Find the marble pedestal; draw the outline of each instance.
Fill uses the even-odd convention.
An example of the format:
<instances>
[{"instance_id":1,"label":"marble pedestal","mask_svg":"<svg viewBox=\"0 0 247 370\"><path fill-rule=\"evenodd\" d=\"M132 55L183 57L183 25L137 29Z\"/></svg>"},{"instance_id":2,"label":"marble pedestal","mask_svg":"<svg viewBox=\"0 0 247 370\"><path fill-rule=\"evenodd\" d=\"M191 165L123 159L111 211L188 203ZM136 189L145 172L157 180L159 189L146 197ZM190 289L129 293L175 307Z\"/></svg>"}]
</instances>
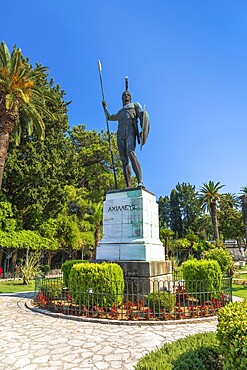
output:
<instances>
[{"instance_id":1,"label":"marble pedestal","mask_svg":"<svg viewBox=\"0 0 247 370\"><path fill-rule=\"evenodd\" d=\"M106 198L104 202L103 219L103 237L96 252L96 260L126 261L165 261L164 248L159 238L159 230L158 207L155 196L150 192L142 188L131 188L129 189L111 191L106 194Z\"/></svg>"}]
</instances>

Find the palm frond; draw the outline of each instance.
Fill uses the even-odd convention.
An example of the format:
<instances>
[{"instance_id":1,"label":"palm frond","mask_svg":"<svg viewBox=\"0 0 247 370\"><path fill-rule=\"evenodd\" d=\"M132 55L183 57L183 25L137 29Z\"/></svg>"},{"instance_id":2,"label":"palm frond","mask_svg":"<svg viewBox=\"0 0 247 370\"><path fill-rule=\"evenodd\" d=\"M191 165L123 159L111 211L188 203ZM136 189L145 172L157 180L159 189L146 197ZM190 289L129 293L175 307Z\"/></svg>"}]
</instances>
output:
<instances>
[{"instance_id":1,"label":"palm frond","mask_svg":"<svg viewBox=\"0 0 247 370\"><path fill-rule=\"evenodd\" d=\"M223 185L220 185L220 182L217 182L214 186L216 187L214 188L218 190L217 191L224 187L226 185L221 184ZM214 184L212 181L212 186Z\"/></svg>"},{"instance_id":2,"label":"palm frond","mask_svg":"<svg viewBox=\"0 0 247 370\"><path fill-rule=\"evenodd\" d=\"M18 72L20 80L21 79L25 78L23 77L28 77L30 69L30 66L25 64L24 66L23 64L22 68L19 68Z\"/></svg>"},{"instance_id":3,"label":"palm frond","mask_svg":"<svg viewBox=\"0 0 247 370\"><path fill-rule=\"evenodd\" d=\"M4 86L6 84L6 80L0 76L0 86Z\"/></svg>"},{"instance_id":4,"label":"palm frond","mask_svg":"<svg viewBox=\"0 0 247 370\"><path fill-rule=\"evenodd\" d=\"M57 104L57 100L53 91L45 90L43 93L44 97L46 100L55 104Z\"/></svg>"},{"instance_id":5,"label":"palm frond","mask_svg":"<svg viewBox=\"0 0 247 370\"><path fill-rule=\"evenodd\" d=\"M30 79L35 82L35 83L37 86L39 82L44 81L44 77L48 76L48 73L45 73L48 71L48 67L41 67L41 66L39 67L34 69L30 69L29 74L29 79Z\"/></svg>"},{"instance_id":6,"label":"palm frond","mask_svg":"<svg viewBox=\"0 0 247 370\"><path fill-rule=\"evenodd\" d=\"M38 137L40 140L44 140L45 136L45 125L40 115L35 113L32 117L33 125L38 135Z\"/></svg>"},{"instance_id":7,"label":"palm frond","mask_svg":"<svg viewBox=\"0 0 247 370\"><path fill-rule=\"evenodd\" d=\"M45 66L41 66L40 64L37 64L33 70L32 70L35 75L39 75L43 77L45 73L49 71L49 68Z\"/></svg>"},{"instance_id":8,"label":"palm frond","mask_svg":"<svg viewBox=\"0 0 247 370\"><path fill-rule=\"evenodd\" d=\"M29 97L27 94L25 94L23 90L19 88L16 88L16 91L20 96L23 101L23 102L28 103L29 103L30 98Z\"/></svg>"},{"instance_id":9,"label":"palm frond","mask_svg":"<svg viewBox=\"0 0 247 370\"><path fill-rule=\"evenodd\" d=\"M52 120L52 122L55 118L53 114L46 108L44 104L43 104L38 101L34 103L36 104L35 105L36 109L44 114L44 116Z\"/></svg>"},{"instance_id":10,"label":"palm frond","mask_svg":"<svg viewBox=\"0 0 247 370\"><path fill-rule=\"evenodd\" d=\"M34 85L32 88L32 92L33 92L41 98L45 99L43 100L49 102L50 102L54 104L57 104L57 100L54 92L47 89L42 88L42 89L39 87Z\"/></svg>"},{"instance_id":11,"label":"palm frond","mask_svg":"<svg viewBox=\"0 0 247 370\"><path fill-rule=\"evenodd\" d=\"M31 136L33 132L33 122L30 118L29 121L27 123L27 131L29 136Z\"/></svg>"},{"instance_id":12,"label":"palm frond","mask_svg":"<svg viewBox=\"0 0 247 370\"><path fill-rule=\"evenodd\" d=\"M20 68L21 60L21 56L20 49L15 48L13 51L12 56L11 54L10 73L13 75L17 73L17 72Z\"/></svg>"},{"instance_id":13,"label":"palm frond","mask_svg":"<svg viewBox=\"0 0 247 370\"><path fill-rule=\"evenodd\" d=\"M2 68L6 68L9 69L10 67L11 56L8 48L5 42L1 42L0 47L0 65Z\"/></svg>"},{"instance_id":14,"label":"palm frond","mask_svg":"<svg viewBox=\"0 0 247 370\"><path fill-rule=\"evenodd\" d=\"M5 95L5 105L7 110L10 110L12 108L15 98L13 94L9 93L10 94Z\"/></svg>"},{"instance_id":15,"label":"palm frond","mask_svg":"<svg viewBox=\"0 0 247 370\"><path fill-rule=\"evenodd\" d=\"M242 195L247 194L247 186L243 186L240 190L241 190Z\"/></svg>"},{"instance_id":16,"label":"palm frond","mask_svg":"<svg viewBox=\"0 0 247 370\"><path fill-rule=\"evenodd\" d=\"M16 145L18 146L20 144L21 138L21 131L20 118L18 113L16 120L14 129L13 133Z\"/></svg>"},{"instance_id":17,"label":"palm frond","mask_svg":"<svg viewBox=\"0 0 247 370\"><path fill-rule=\"evenodd\" d=\"M28 118L28 129L30 132L30 130L33 126L37 132L39 139L43 140L45 136L45 126L41 116L37 110L32 105L28 104L26 105L22 105L22 109L26 117L27 118Z\"/></svg>"},{"instance_id":18,"label":"palm frond","mask_svg":"<svg viewBox=\"0 0 247 370\"><path fill-rule=\"evenodd\" d=\"M32 88L32 93L33 93L39 97L39 99L45 100L44 99L44 98L42 89L34 85Z\"/></svg>"}]
</instances>

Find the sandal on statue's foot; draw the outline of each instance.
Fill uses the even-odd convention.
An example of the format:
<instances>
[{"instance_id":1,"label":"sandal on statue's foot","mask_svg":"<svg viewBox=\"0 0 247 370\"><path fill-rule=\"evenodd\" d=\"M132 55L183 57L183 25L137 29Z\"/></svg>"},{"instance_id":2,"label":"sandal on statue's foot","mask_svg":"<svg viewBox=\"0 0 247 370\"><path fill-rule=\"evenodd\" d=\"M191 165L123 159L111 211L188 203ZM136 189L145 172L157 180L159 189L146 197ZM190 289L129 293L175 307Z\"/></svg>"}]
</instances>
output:
<instances>
[{"instance_id":1,"label":"sandal on statue's foot","mask_svg":"<svg viewBox=\"0 0 247 370\"><path fill-rule=\"evenodd\" d=\"M138 185L138 187L145 188L144 184L142 183L144 182L140 182Z\"/></svg>"}]
</instances>

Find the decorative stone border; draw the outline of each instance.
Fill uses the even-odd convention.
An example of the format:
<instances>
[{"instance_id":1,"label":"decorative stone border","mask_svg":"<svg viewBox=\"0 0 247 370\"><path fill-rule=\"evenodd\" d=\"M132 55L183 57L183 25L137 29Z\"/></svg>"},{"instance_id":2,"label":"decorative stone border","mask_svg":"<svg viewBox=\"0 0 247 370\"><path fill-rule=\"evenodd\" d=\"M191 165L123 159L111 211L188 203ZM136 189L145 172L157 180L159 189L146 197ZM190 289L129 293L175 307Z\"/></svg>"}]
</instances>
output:
<instances>
[{"instance_id":1,"label":"decorative stone border","mask_svg":"<svg viewBox=\"0 0 247 370\"><path fill-rule=\"evenodd\" d=\"M94 318L80 317L78 316L66 315L62 313L56 313L33 306L31 300L27 300L25 304L26 308L34 312L41 313L41 314L57 318L77 321L84 322L98 323L112 325L124 325L131 326L129 325L140 326L144 325L149 326L157 325L162 326L180 324L194 324L196 323L216 321L217 320L217 316L204 317L187 319L176 320L158 321L151 320L139 321L117 320Z\"/></svg>"}]
</instances>

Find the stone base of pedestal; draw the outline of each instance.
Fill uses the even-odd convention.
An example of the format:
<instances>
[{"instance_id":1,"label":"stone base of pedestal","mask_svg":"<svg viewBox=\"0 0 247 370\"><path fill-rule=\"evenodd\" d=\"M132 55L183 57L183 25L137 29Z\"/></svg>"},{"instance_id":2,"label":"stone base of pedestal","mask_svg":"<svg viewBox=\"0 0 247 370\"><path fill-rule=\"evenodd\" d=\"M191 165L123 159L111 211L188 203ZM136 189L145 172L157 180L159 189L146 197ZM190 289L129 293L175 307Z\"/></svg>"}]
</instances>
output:
<instances>
[{"instance_id":1,"label":"stone base of pedestal","mask_svg":"<svg viewBox=\"0 0 247 370\"><path fill-rule=\"evenodd\" d=\"M173 291L172 272L172 265L170 260L162 261L153 261L149 262L145 261L125 261L107 260L106 262L118 263L123 270L125 281L125 293L132 294L136 297L137 295L144 296L155 291ZM101 263L103 261L97 260L95 261Z\"/></svg>"},{"instance_id":2,"label":"stone base of pedestal","mask_svg":"<svg viewBox=\"0 0 247 370\"><path fill-rule=\"evenodd\" d=\"M117 263L120 265L124 272L124 276L127 278L136 277L141 278L145 278L158 279L172 274L172 267L170 259L165 261L153 261L149 262L145 261L111 261Z\"/></svg>"}]
</instances>

